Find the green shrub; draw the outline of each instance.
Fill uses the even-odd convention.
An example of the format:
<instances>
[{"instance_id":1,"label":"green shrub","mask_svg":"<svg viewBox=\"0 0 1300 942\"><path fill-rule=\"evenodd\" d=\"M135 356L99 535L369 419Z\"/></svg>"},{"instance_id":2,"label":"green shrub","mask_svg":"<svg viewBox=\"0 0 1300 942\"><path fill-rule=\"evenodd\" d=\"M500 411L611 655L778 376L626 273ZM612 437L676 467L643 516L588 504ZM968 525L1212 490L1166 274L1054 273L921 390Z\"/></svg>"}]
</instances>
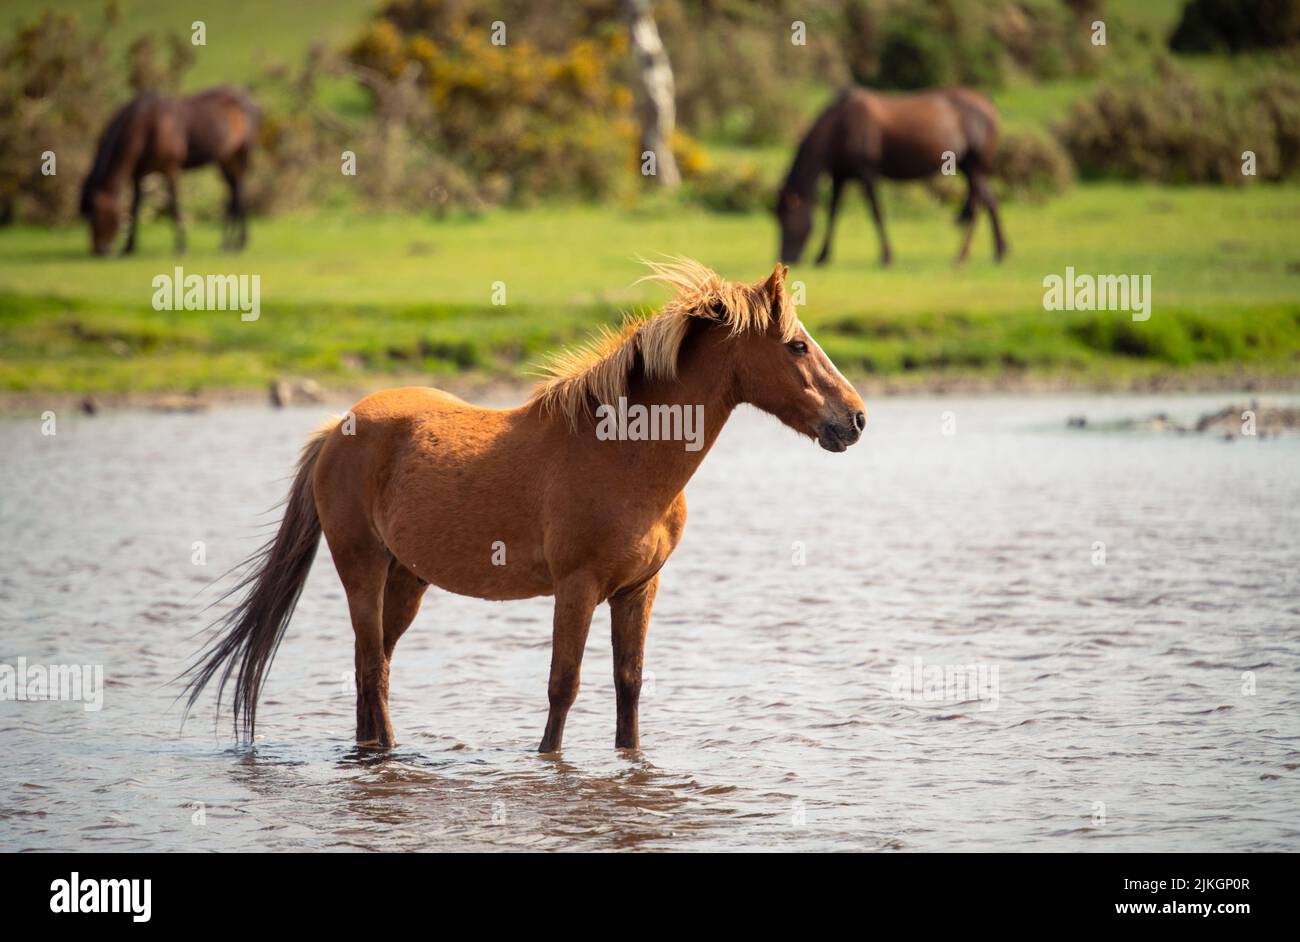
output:
<instances>
[{"instance_id":1,"label":"green shrub","mask_svg":"<svg viewBox=\"0 0 1300 942\"><path fill-rule=\"evenodd\" d=\"M1000 195L1015 199L1039 199L1059 194L1069 189L1073 181L1074 169L1070 158L1062 146L1050 135L1032 132L1005 132L999 142L994 177Z\"/></svg>"},{"instance_id":2,"label":"green shrub","mask_svg":"<svg viewBox=\"0 0 1300 942\"><path fill-rule=\"evenodd\" d=\"M912 89L957 84L988 88L1001 88L1014 68L1039 78L1053 78L1094 71L1098 52L1091 45L1086 24L1093 13L1090 2L1064 3L1053 0L993 0L981 3L963 3L956 0L853 0L845 7L841 49L853 78L863 84L881 88Z\"/></svg>"},{"instance_id":3,"label":"green shrub","mask_svg":"<svg viewBox=\"0 0 1300 942\"><path fill-rule=\"evenodd\" d=\"M461 3L426 0L395 5L368 26L348 52L352 64L370 78L370 86L411 76L429 108L399 115L409 134L477 180L502 180L505 197L515 203L551 195L605 197L634 178L638 133L632 112L633 94L615 73L628 56L626 33L616 19L597 30L573 33L556 53L535 45L531 34L520 25L531 6L519 3L472 11ZM507 24L507 43L497 46L491 42L492 21L499 17ZM518 21L508 14L516 6L521 11ZM376 108L384 103L376 93Z\"/></svg>"},{"instance_id":4,"label":"green shrub","mask_svg":"<svg viewBox=\"0 0 1300 942\"><path fill-rule=\"evenodd\" d=\"M1253 97L1256 105L1266 116L1271 127L1277 162L1276 178L1289 178L1300 172L1300 83L1293 76L1277 75L1273 79L1262 82L1256 86Z\"/></svg>"},{"instance_id":5,"label":"green shrub","mask_svg":"<svg viewBox=\"0 0 1300 942\"><path fill-rule=\"evenodd\" d=\"M1280 47L1300 43L1300 0L1187 0L1178 24L1170 38L1169 47L1178 52L1212 52L1221 51L1238 52L1251 49Z\"/></svg>"},{"instance_id":6,"label":"green shrub","mask_svg":"<svg viewBox=\"0 0 1300 942\"><path fill-rule=\"evenodd\" d=\"M1243 183L1243 152L1255 153L1257 177L1276 180L1293 176L1299 168L1296 155L1300 148L1300 81L1281 73L1271 74L1252 85L1243 96L1232 96L1221 89L1207 90L1189 74L1164 65L1155 80L1105 86L1092 97L1077 103L1056 132L1084 178L1110 177L1178 183Z\"/></svg>"},{"instance_id":7,"label":"green shrub","mask_svg":"<svg viewBox=\"0 0 1300 942\"><path fill-rule=\"evenodd\" d=\"M0 222L50 223L76 218L81 180L89 169L99 134L117 102L115 92L119 88L108 62L101 32L84 30L73 16L46 13L38 22L18 27L12 38L0 49ZM52 151L56 159L56 174L42 174L42 152Z\"/></svg>"},{"instance_id":8,"label":"green shrub","mask_svg":"<svg viewBox=\"0 0 1300 942\"><path fill-rule=\"evenodd\" d=\"M686 195L693 201L706 208L717 212L734 213L749 213L768 209L773 203L775 192L771 182L764 179L756 167L746 161L736 165L716 166L709 167L688 182Z\"/></svg>"},{"instance_id":9,"label":"green shrub","mask_svg":"<svg viewBox=\"0 0 1300 942\"><path fill-rule=\"evenodd\" d=\"M843 84L849 77L840 60L837 38L838 19L829 0L812 0L795 8L774 0L753 0L747 3L701 3L696 0L655 0L655 16L673 66L678 122L694 134L741 145L784 142L804 128L808 119L803 93L811 84ZM793 45L792 21L804 22L806 46Z\"/></svg>"},{"instance_id":10,"label":"green shrub","mask_svg":"<svg viewBox=\"0 0 1300 942\"><path fill-rule=\"evenodd\" d=\"M1196 352L1180 317L1154 316L1146 321L1134 321L1127 312L1092 312L1079 317L1069 328L1069 333L1087 347L1102 353L1140 359L1152 359L1175 365L1184 365L1197 360Z\"/></svg>"},{"instance_id":11,"label":"green shrub","mask_svg":"<svg viewBox=\"0 0 1300 942\"><path fill-rule=\"evenodd\" d=\"M917 20L901 18L892 22L882 40L878 81L881 87L899 89L916 89L949 84L955 81L956 71L955 64L948 54L947 44L931 30Z\"/></svg>"}]
</instances>

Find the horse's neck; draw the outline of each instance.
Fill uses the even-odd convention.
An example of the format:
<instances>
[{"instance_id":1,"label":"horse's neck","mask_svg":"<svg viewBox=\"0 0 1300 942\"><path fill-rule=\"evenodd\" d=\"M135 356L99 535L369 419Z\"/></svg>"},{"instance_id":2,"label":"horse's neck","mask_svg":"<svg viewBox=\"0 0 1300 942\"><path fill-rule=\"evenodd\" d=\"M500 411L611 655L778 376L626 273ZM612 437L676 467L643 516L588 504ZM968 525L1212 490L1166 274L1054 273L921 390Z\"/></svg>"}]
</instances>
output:
<instances>
[{"instance_id":1,"label":"horse's neck","mask_svg":"<svg viewBox=\"0 0 1300 942\"><path fill-rule=\"evenodd\" d=\"M807 198L814 192L817 180L826 165L828 138L829 110L820 116L799 146L793 163L786 179L783 190Z\"/></svg>"},{"instance_id":2,"label":"horse's neck","mask_svg":"<svg viewBox=\"0 0 1300 942\"><path fill-rule=\"evenodd\" d=\"M667 505L684 488L712 447L737 404L733 380L734 370L725 352L700 349L680 365L677 378L642 382L628 395L628 406L667 407L669 414L675 416L680 408L683 431L689 426L691 437L619 442L626 456L628 473L635 476L643 490L653 490Z\"/></svg>"},{"instance_id":3,"label":"horse's neck","mask_svg":"<svg viewBox=\"0 0 1300 942\"><path fill-rule=\"evenodd\" d=\"M137 98L119 111L113 118L103 135L87 180L87 187L90 192L107 192L115 197L129 175L131 159L129 148L130 127L140 107L141 98Z\"/></svg>"}]
</instances>

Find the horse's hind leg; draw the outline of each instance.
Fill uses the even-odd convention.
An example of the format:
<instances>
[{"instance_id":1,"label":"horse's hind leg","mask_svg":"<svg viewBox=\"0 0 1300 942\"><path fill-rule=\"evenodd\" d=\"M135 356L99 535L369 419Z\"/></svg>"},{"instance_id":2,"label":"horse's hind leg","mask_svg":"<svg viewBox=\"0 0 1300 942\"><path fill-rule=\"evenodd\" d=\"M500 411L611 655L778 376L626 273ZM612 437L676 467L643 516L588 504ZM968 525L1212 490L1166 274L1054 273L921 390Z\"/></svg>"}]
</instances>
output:
<instances>
[{"instance_id":1,"label":"horse's hind leg","mask_svg":"<svg viewBox=\"0 0 1300 942\"><path fill-rule=\"evenodd\" d=\"M242 251L246 246L248 238L247 212L244 202L243 178L242 174L236 178L233 198L238 231L237 238L237 248Z\"/></svg>"},{"instance_id":2,"label":"horse's hind leg","mask_svg":"<svg viewBox=\"0 0 1300 942\"><path fill-rule=\"evenodd\" d=\"M374 623L370 616L374 597L373 570L367 565L367 578L362 578L356 592L357 608L353 608L354 590L348 589L349 605L353 612L353 622L356 639L357 742L391 749L395 742L388 705L391 658L397 641L409 627L418 612L427 586L394 558L390 557L381 592L382 603L377 612L382 626L378 648L375 643Z\"/></svg>"},{"instance_id":3,"label":"horse's hind leg","mask_svg":"<svg viewBox=\"0 0 1300 942\"><path fill-rule=\"evenodd\" d=\"M227 165L222 165L220 169L229 191L229 197L224 218L223 218L221 246L223 250L230 250L235 248L237 238L235 233L236 221L236 208L235 183L232 171Z\"/></svg>"},{"instance_id":4,"label":"horse's hind leg","mask_svg":"<svg viewBox=\"0 0 1300 942\"><path fill-rule=\"evenodd\" d=\"M183 254L186 250L186 236L179 199L179 184L180 168L171 168L166 173L170 206L170 213L175 232L175 250L177 254Z\"/></svg>"},{"instance_id":5,"label":"horse's hind leg","mask_svg":"<svg viewBox=\"0 0 1300 942\"><path fill-rule=\"evenodd\" d=\"M247 220L244 202L243 180L248 164L248 148L242 148L221 164L220 168L230 193L223 235L223 247L228 249L242 250L247 243Z\"/></svg>"},{"instance_id":6,"label":"horse's hind leg","mask_svg":"<svg viewBox=\"0 0 1300 942\"><path fill-rule=\"evenodd\" d=\"M331 539L328 528L326 534L340 579L345 589L354 633L357 725L356 738L358 743L388 748L394 743L394 737L387 707L388 685L388 660L385 654L385 632L383 608L391 557L382 545L372 541L358 542Z\"/></svg>"},{"instance_id":7,"label":"horse's hind leg","mask_svg":"<svg viewBox=\"0 0 1300 942\"><path fill-rule=\"evenodd\" d=\"M427 585L393 558L389 568L386 583L383 606L383 648L385 658L390 661L397 642L409 627L419 610Z\"/></svg>"},{"instance_id":8,"label":"horse's hind leg","mask_svg":"<svg viewBox=\"0 0 1300 942\"><path fill-rule=\"evenodd\" d=\"M976 195L976 191L973 174L968 170L965 171L968 186L966 198L958 215L958 222L963 228L963 240L955 264L959 266L965 263L968 257L973 237L977 210L979 205Z\"/></svg>"},{"instance_id":9,"label":"horse's hind leg","mask_svg":"<svg viewBox=\"0 0 1300 942\"><path fill-rule=\"evenodd\" d=\"M995 259L1000 262L1006 255L1008 248L1002 229L998 204L987 174L978 174L971 178L979 201L987 209L992 225L995 249Z\"/></svg>"}]
</instances>

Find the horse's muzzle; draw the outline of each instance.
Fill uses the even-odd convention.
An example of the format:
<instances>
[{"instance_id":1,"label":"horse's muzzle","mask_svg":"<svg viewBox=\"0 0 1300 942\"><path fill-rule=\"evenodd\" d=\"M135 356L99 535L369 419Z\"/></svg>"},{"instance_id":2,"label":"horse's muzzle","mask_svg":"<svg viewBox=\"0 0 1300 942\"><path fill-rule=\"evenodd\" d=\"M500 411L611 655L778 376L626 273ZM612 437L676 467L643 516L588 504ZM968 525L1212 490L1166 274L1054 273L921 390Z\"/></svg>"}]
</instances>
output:
<instances>
[{"instance_id":1,"label":"horse's muzzle","mask_svg":"<svg viewBox=\"0 0 1300 942\"><path fill-rule=\"evenodd\" d=\"M833 452L842 452L859 440L865 426L866 418L863 412L859 411L839 420L829 420L823 423L819 429L817 439L818 443L823 449Z\"/></svg>"}]
</instances>

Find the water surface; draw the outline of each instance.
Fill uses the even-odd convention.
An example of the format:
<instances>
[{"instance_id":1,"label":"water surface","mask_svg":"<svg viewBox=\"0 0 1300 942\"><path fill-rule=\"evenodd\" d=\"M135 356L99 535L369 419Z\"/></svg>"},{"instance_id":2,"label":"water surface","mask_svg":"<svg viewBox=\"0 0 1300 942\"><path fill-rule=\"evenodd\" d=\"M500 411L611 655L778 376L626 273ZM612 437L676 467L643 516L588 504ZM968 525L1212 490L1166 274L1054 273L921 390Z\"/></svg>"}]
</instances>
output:
<instances>
[{"instance_id":1,"label":"water surface","mask_svg":"<svg viewBox=\"0 0 1300 942\"><path fill-rule=\"evenodd\" d=\"M102 711L62 702L0 702L0 850L240 850L691 849L1179 851L1300 850L1300 443L1065 429L1065 419L1213 412L1231 398L875 400L863 444L831 456L757 412L739 411L687 490L690 518L683 543L665 569L648 641L640 756L616 753L607 610L598 610L561 759L533 754L545 720L550 600L492 604L432 591L394 658L391 711L401 746L383 762L353 752L352 630L328 552L323 547L268 683L253 748L233 744L227 716L214 729L210 698L181 731L172 680L191 659L210 582L260 542L259 513L281 499L301 440L321 419L321 410L230 409L195 415L60 416L57 436L42 437L37 418L0 422L0 662L103 664L106 686ZM997 668L997 698L900 698L893 671L920 663ZM196 542L204 543L206 566L192 562Z\"/></svg>"}]
</instances>

